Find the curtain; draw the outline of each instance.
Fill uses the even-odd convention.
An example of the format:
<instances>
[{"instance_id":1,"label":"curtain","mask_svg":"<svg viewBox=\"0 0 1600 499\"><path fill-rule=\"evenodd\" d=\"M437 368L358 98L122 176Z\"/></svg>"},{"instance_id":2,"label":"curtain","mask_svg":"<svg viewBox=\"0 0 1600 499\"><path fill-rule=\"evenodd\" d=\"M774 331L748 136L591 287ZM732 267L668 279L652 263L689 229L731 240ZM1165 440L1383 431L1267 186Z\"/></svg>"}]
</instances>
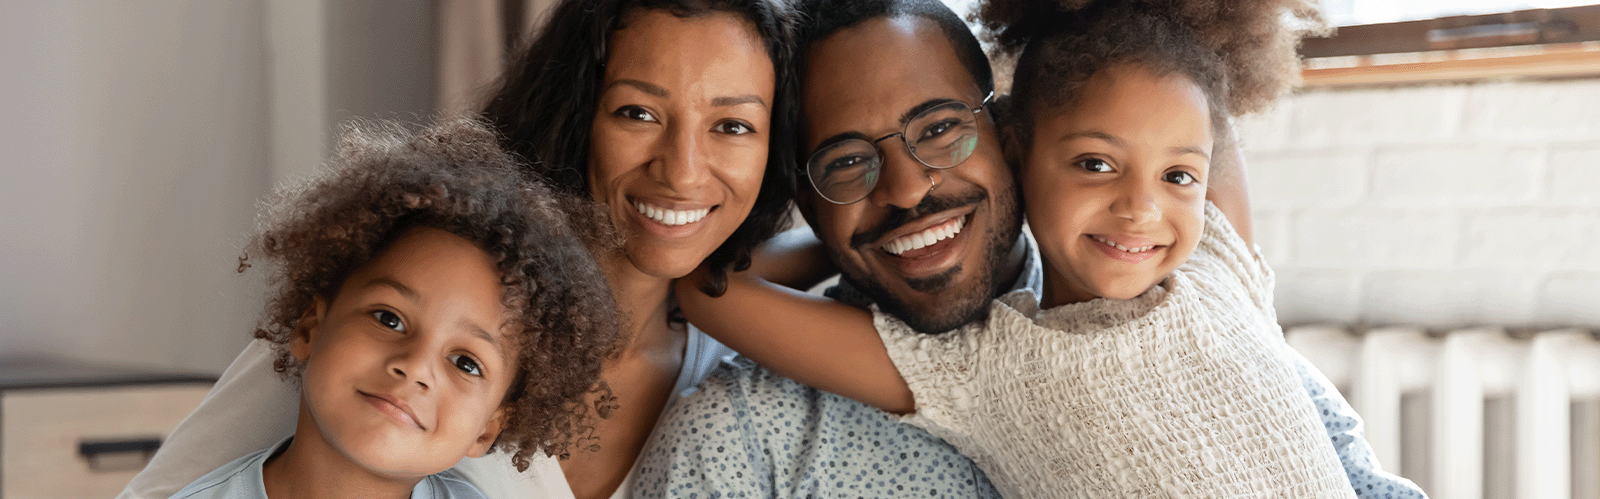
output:
<instances>
[{"instance_id":1,"label":"curtain","mask_svg":"<svg viewBox=\"0 0 1600 499\"><path fill-rule=\"evenodd\" d=\"M435 0L436 33L439 53L437 71L439 111L446 113L468 112L480 109L499 76L512 50L529 38L556 0Z\"/></svg>"}]
</instances>

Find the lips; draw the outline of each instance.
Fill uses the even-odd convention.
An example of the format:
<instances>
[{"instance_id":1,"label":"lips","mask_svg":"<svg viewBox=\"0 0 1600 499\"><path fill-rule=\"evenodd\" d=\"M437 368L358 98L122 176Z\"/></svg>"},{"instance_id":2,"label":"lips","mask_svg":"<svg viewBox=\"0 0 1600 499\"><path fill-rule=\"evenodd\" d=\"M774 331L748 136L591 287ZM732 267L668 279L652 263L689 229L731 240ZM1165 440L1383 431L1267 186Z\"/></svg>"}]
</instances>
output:
<instances>
[{"instance_id":1,"label":"lips","mask_svg":"<svg viewBox=\"0 0 1600 499\"><path fill-rule=\"evenodd\" d=\"M380 411L406 424L422 430L427 430L415 416L410 407L398 398L386 395L373 394L357 390L362 395L366 401Z\"/></svg>"}]
</instances>

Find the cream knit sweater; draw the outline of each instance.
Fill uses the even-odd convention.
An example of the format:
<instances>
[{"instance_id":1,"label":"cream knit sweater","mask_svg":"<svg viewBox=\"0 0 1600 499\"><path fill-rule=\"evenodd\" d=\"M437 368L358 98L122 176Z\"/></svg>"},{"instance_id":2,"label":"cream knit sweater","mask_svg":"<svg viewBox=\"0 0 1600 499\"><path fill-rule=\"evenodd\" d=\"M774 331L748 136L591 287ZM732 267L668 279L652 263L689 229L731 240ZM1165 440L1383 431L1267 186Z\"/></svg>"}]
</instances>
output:
<instances>
[{"instance_id":1,"label":"cream knit sweater","mask_svg":"<svg viewBox=\"0 0 1600 499\"><path fill-rule=\"evenodd\" d=\"M1289 363L1271 302L1272 272L1242 241L1218 210L1208 203L1202 240L1188 262L1157 287L1132 300L1095 300L1041 311L1030 291L1011 292L992 303L989 319L942 335L920 335L893 317L874 310L876 325L896 365L914 393L917 412L903 419L951 442L981 467L1006 498L1193 497L1354 498L1354 494L1308 396Z\"/></svg>"}]
</instances>

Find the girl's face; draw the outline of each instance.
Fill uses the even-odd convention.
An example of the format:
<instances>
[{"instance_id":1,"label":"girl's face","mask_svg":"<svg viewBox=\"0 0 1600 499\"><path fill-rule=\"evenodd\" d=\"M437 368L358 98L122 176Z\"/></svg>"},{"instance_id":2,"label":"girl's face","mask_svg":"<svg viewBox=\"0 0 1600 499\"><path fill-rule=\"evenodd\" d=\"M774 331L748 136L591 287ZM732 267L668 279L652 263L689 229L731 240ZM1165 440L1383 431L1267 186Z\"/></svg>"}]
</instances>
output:
<instances>
[{"instance_id":1,"label":"girl's face","mask_svg":"<svg viewBox=\"0 0 1600 499\"><path fill-rule=\"evenodd\" d=\"M626 253L634 266L647 275L674 279L687 274L728 238L745 219L758 196L766 164L775 82L774 67L754 26L733 14L715 13L681 19L665 11L649 10L635 13L610 38L610 53L593 122L589 176L592 198L607 204L612 220L624 236Z\"/></svg>"},{"instance_id":2,"label":"girl's face","mask_svg":"<svg viewBox=\"0 0 1600 499\"><path fill-rule=\"evenodd\" d=\"M372 474L391 478L414 478L447 470L465 456L481 456L490 448L505 422L501 404L517 373L513 344L502 326L505 318L499 274L489 256L471 242L444 230L421 228L411 230L347 278L330 302L319 301L292 336L289 351L304 363L300 427L294 445L309 445L319 453L331 451Z\"/></svg>"},{"instance_id":3,"label":"girl's face","mask_svg":"<svg viewBox=\"0 0 1600 499\"><path fill-rule=\"evenodd\" d=\"M1054 306L1098 298L1131 299L1159 283L1186 259L1196 246L1203 227L1203 209L1213 140L1208 102L1204 92L1188 78L1179 74L1157 75L1139 64L1108 67L1090 78L1074 106L1067 109L1039 110L1033 115L1034 133L1021 176L1026 214L1039 243L1046 271L1045 306Z\"/></svg>"}]
</instances>

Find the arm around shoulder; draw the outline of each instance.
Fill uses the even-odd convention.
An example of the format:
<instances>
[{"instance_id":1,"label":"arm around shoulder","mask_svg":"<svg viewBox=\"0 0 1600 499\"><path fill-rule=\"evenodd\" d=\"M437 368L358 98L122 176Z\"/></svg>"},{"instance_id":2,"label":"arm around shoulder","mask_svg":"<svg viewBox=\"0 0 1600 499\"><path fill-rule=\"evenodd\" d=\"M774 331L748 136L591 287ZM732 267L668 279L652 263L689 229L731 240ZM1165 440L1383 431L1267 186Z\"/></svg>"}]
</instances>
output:
<instances>
[{"instance_id":1,"label":"arm around shoulder","mask_svg":"<svg viewBox=\"0 0 1600 499\"><path fill-rule=\"evenodd\" d=\"M677 297L688 320L719 341L777 373L814 387L848 397L890 412L905 413L915 410L911 392L892 362L868 312L829 299L812 296L767 282L746 273L730 275L726 293L720 297L710 297L691 284L693 277L680 279L677 285Z\"/></svg>"},{"instance_id":2,"label":"arm around shoulder","mask_svg":"<svg viewBox=\"0 0 1600 499\"><path fill-rule=\"evenodd\" d=\"M196 409L183 420L165 440L150 462L119 495L118 499L165 499L204 475L246 454L268 447L292 434L295 427L299 403L299 388L293 381L282 379L272 368L276 355L269 341L256 339L252 341L227 369Z\"/></svg>"}]
</instances>

